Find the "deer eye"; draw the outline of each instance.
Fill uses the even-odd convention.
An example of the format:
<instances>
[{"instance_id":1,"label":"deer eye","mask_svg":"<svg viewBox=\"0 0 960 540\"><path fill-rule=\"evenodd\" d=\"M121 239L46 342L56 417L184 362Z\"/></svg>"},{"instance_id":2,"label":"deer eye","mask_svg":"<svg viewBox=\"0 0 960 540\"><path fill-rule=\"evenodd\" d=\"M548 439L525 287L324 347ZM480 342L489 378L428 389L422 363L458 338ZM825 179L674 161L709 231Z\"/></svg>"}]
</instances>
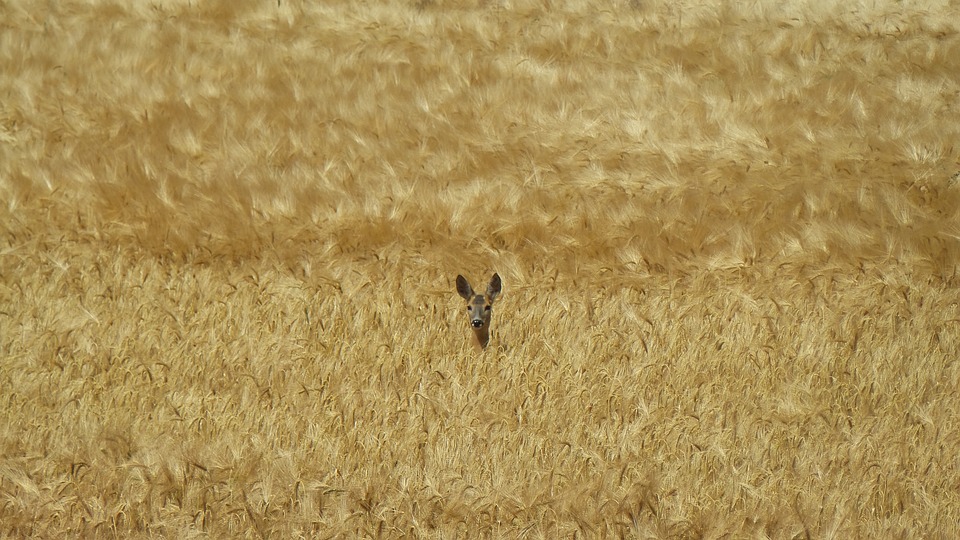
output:
<instances>
[{"instance_id":1,"label":"deer eye","mask_svg":"<svg viewBox=\"0 0 960 540\"><path fill-rule=\"evenodd\" d=\"M467 306L466 309L466 311L470 312L472 308L470 307L472 306Z\"/></svg>"},{"instance_id":2,"label":"deer eye","mask_svg":"<svg viewBox=\"0 0 960 540\"><path fill-rule=\"evenodd\" d=\"M485 305L485 311L489 311L491 310L491 306L487 305L486 307Z\"/></svg>"}]
</instances>

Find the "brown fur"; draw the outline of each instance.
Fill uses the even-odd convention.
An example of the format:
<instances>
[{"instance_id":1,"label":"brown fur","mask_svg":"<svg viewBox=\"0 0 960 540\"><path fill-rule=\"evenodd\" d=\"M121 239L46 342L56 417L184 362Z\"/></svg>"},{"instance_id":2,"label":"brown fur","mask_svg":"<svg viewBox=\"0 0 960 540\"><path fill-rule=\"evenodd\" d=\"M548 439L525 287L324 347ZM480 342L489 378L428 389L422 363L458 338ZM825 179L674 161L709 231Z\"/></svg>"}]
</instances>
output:
<instances>
[{"instance_id":1,"label":"brown fur","mask_svg":"<svg viewBox=\"0 0 960 540\"><path fill-rule=\"evenodd\" d=\"M491 317L493 303L501 293L501 279L498 274L494 274L484 294L476 294L468 282L461 274L456 277L456 288L458 293L467 303L468 320L475 335L477 343L481 349L487 348L490 338Z\"/></svg>"},{"instance_id":2,"label":"brown fur","mask_svg":"<svg viewBox=\"0 0 960 540\"><path fill-rule=\"evenodd\" d=\"M6 0L0 8L0 538L578 537L643 538L954 538L960 536L958 261L960 257L960 14L956 2L724 2L716 0L300 2ZM510 289L497 304L494 334L484 355L464 347L463 302L450 291L450 277L463 269L495 267Z\"/></svg>"}]
</instances>

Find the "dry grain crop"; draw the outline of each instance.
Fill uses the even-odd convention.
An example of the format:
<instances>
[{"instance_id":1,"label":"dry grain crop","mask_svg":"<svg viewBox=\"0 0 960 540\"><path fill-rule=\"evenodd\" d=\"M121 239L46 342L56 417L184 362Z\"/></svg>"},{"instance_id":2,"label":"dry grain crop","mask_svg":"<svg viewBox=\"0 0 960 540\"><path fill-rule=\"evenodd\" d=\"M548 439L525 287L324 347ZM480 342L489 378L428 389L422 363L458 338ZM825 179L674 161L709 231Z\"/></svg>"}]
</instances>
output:
<instances>
[{"instance_id":1,"label":"dry grain crop","mask_svg":"<svg viewBox=\"0 0 960 540\"><path fill-rule=\"evenodd\" d=\"M3 0L0 11L0 537L239 538L351 537L954 538L960 535L960 277L960 6L956 1L484 0L367 1ZM458 272L480 280L496 271L504 278L490 348L477 351L453 282Z\"/></svg>"}]
</instances>

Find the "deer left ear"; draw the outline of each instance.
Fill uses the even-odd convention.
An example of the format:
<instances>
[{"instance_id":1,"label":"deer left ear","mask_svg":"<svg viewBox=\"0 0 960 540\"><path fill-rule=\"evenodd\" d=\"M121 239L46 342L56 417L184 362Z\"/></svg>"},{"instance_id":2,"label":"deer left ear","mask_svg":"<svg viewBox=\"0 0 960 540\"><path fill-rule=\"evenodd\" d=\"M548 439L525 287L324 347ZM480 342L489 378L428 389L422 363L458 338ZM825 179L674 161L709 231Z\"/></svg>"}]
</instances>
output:
<instances>
[{"instance_id":1,"label":"deer left ear","mask_svg":"<svg viewBox=\"0 0 960 540\"><path fill-rule=\"evenodd\" d=\"M501 293L502 287L501 279L499 275L495 273L492 277L487 289L486 294L492 303L499 295Z\"/></svg>"},{"instance_id":2,"label":"deer left ear","mask_svg":"<svg viewBox=\"0 0 960 540\"><path fill-rule=\"evenodd\" d=\"M458 294L466 300L471 300L474 295L472 288L467 281L462 275L458 275L456 281L456 286Z\"/></svg>"}]
</instances>

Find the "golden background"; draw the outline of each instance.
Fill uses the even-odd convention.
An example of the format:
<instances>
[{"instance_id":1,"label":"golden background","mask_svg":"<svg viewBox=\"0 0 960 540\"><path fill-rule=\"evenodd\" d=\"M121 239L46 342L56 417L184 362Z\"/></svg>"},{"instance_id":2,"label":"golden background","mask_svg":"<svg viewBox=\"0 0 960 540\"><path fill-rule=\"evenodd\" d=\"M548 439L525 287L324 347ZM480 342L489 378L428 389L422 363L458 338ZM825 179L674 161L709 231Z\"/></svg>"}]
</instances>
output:
<instances>
[{"instance_id":1,"label":"golden background","mask_svg":"<svg viewBox=\"0 0 960 540\"><path fill-rule=\"evenodd\" d=\"M960 277L960 5L954 2L509 1L448 2L6 1L0 11L0 537L834 538L954 538L960 535ZM488 350L477 350L453 278L461 272L479 289L495 271L504 278Z\"/></svg>"}]
</instances>

